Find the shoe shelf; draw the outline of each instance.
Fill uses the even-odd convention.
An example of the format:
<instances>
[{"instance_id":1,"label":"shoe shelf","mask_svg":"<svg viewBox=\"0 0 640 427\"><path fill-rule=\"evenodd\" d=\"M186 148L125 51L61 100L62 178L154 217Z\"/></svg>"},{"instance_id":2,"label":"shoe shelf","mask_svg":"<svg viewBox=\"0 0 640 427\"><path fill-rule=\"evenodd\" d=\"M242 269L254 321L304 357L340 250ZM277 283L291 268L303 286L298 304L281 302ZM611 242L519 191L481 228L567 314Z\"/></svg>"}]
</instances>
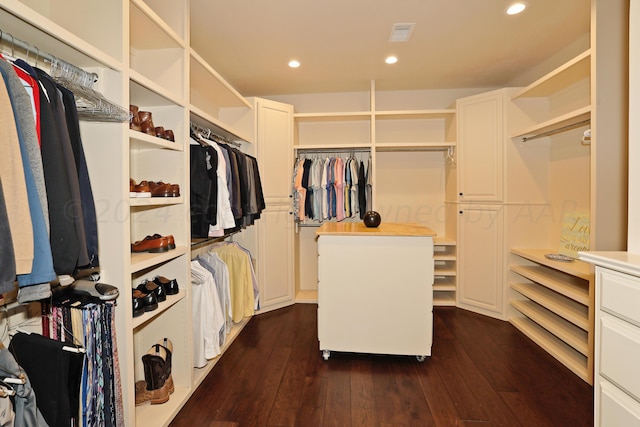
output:
<instances>
[{"instance_id":1,"label":"shoe shelf","mask_svg":"<svg viewBox=\"0 0 640 427\"><path fill-rule=\"evenodd\" d=\"M590 264L577 260L565 262L547 259L544 255L555 251L548 249L535 249L513 248L511 252L509 305L510 309L509 321L526 335L584 380L591 384L593 379L594 301L594 279Z\"/></svg>"},{"instance_id":2,"label":"shoe shelf","mask_svg":"<svg viewBox=\"0 0 640 427\"><path fill-rule=\"evenodd\" d=\"M558 319L557 315L550 311L545 309L535 302L530 300L514 300L509 301L511 305L539 325L548 331L552 331L553 334L566 343L585 356L588 355L587 336L587 332L583 329Z\"/></svg>"},{"instance_id":3,"label":"shoe shelf","mask_svg":"<svg viewBox=\"0 0 640 427\"><path fill-rule=\"evenodd\" d=\"M178 294L172 295L167 295L166 300L164 301L158 302L158 308L154 310L145 313L139 316L133 318L133 322L132 325L134 330L139 328L156 317L161 314L186 297L186 291L183 289L181 289Z\"/></svg>"},{"instance_id":4,"label":"shoe shelf","mask_svg":"<svg viewBox=\"0 0 640 427\"><path fill-rule=\"evenodd\" d=\"M190 252L190 248L178 245L176 248L162 253L131 253L131 273L133 274L166 262Z\"/></svg>"},{"instance_id":5,"label":"shoe shelf","mask_svg":"<svg viewBox=\"0 0 640 427\"><path fill-rule=\"evenodd\" d=\"M191 390L187 387L175 384L175 392L170 395L170 399L166 403L153 405L147 404L135 407L135 426L160 426L167 425L167 420L172 420L178 413L182 407L187 401L191 395Z\"/></svg>"},{"instance_id":6,"label":"shoe shelf","mask_svg":"<svg viewBox=\"0 0 640 427\"><path fill-rule=\"evenodd\" d=\"M457 258L456 251L456 241L442 237L434 237L434 273L433 296L433 302L434 306L455 306L457 266L456 265Z\"/></svg>"},{"instance_id":7,"label":"shoe shelf","mask_svg":"<svg viewBox=\"0 0 640 427\"><path fill-rule=\"evenodd\" d=\"M138 131L129 129L130 147L137 150L150 149L164 149L178 151L184 151L184 147L182 144L164 139Z\"/></svg>"},{"instance_id":8,"label":"shoe shelf","mask_svg":"<svg viewBox=\"0 0 640 427\"><path fill-rule=\"evenodd\" d=\"M535 283L519 283L514 282L510 283L510 288L516 291L529 300L537 303L540 307L548 310L554 313L559 317L585 330L589 329L588 314L588 307L571 300Z\"/></svg>"},{"instance_id":9,"label":"shoe shelf","mask_svg":"<svg viewBox=\"0 0 640 427\"><path fill-rule=\"evenodd\" d=\"M152 405L148 403L134 407L135 426L167 426L193 392L192 383L192 360L190 348L192 344L190 339L191 319L189 297L179 297L188 293L188 283L182 282L180 293L171 300L167 297L167 301L159 303L159 308L142 316L153 316L133 330L133 348L130 353L133 360L133 374L129 378L135 382L145 378L142 356L148 353L154 344L160 342L165 338L171 340L173 349L172 356L172 374L175 391L165 403Z\"/></svg>"},{"instance_id":10,"label":"shoe shelf","mask_svg":"<svg viewBox=\"0 0 640 427\"><path fill-rule=\"evenodd\" d=\"M589 370L589 359L577 351L543 327L526 317L510 317L509 320L514 326L552 356L585 381L591 383L592 374Z\"/></svg>"},{"instance_id":11,"label":"shoe shelf","mask_svg":"<svg viewBox=\"0 0 640 427\"><path fill-rule=\"evenodd\" d=\"M130 198L130 206L135 207L139 207L144 206L148 207L153 206L166 206L170 205L183 204L185 200L183 196L177 197L135 197Z\"/></svg>"}]
</instances>

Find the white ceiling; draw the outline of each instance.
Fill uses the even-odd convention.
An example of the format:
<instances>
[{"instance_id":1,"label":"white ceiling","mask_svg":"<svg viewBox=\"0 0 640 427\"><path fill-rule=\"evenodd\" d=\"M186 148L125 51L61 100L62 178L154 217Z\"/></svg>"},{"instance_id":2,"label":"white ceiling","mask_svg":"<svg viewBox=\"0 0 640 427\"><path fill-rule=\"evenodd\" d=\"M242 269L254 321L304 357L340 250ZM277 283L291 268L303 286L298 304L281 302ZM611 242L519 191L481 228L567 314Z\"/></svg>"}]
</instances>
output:
<instances>
[{"instance_id":1,"label":"white ceiling","mask_svg":"<svg viewBox=\"0 0 640 427\"><path fill-rule=\"evenodd\" d=\"M529 8L520 15L508 16L503 12L513 0L191 0L191 45L219 73L244 96L259 96L325 92L342 92L369 90L370 80L375 80L377 90L474 88L507 86L568 46L588 38L590 19L590 0L528 0ZM416 23L409 42L388 42L393 23ZM384 58L390 54L398 55L399 61L393 65L384 64ZM293 57L303 63L299 69L290 69L287 64Z\"/></svg>"}]
</instances>

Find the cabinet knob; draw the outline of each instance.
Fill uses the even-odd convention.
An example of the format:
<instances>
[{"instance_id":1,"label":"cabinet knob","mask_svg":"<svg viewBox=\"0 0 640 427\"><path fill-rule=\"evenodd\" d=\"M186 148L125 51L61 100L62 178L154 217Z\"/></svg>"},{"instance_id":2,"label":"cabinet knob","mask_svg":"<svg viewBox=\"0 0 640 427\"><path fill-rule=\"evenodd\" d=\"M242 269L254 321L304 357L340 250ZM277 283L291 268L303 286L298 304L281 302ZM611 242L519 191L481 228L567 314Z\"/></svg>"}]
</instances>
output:
<instances>
[{"instance_id":1,"label":"cabinet knob","mask_svg":"<svg viewBox=\"0 0 640 427\"><path fill-rule=\"evenodd\" d=\"M460 209L459 214L463 214L463 211L461 210Z\"/></svg>"},{"instance_id":2,"label":"cabinet knob","mask_svg":"<svg viewBox=\"0 0 640 427\"><path fill-rule=\"evenodd\" d=\"M461 196L463 196L463 193L461 192L458 194Z\"/></svg>"}]
</instances>

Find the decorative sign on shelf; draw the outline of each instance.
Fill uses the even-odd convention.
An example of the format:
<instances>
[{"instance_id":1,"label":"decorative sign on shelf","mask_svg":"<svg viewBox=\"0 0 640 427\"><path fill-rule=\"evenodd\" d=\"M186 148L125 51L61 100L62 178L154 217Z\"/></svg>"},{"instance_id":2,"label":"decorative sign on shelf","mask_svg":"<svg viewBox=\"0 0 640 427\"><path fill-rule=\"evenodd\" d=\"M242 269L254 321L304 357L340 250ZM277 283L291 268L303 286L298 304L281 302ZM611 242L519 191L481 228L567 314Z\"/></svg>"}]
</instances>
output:
<instances>
[{"instance_id":1,"label":"decorative sign on shelf","mask_svg":"<svg viewBox=\"0 0 640 427\"><path fill-rule=\"evenodd\" d=\"M589 251L590 233L590 220L589 213L585 211L571 211L564 214L560 239L559 253L563 255L569 256L574 258L578 258L578 251Z\"/></svg>"}]
</instances>

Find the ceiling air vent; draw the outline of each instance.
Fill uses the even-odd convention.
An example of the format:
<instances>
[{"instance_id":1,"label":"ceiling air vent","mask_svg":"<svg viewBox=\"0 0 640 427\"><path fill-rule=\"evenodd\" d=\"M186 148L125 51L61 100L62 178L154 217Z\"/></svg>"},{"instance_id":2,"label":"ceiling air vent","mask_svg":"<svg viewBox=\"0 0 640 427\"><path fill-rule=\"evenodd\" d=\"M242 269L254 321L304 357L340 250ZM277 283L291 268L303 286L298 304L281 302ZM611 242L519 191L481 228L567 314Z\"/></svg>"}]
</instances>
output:
<instances>
[{"instance_id":1,"label":"ceiling air vent","mask_svg":"<svg viewBox=\"0 0 640 427\"><path fill-rule=\"evenodd\" d=\"M397 23L393 24L391 33L389 38L389 42L404 42L408 41L411 33L416 23Z\"/></svg>"}]
</instances>

